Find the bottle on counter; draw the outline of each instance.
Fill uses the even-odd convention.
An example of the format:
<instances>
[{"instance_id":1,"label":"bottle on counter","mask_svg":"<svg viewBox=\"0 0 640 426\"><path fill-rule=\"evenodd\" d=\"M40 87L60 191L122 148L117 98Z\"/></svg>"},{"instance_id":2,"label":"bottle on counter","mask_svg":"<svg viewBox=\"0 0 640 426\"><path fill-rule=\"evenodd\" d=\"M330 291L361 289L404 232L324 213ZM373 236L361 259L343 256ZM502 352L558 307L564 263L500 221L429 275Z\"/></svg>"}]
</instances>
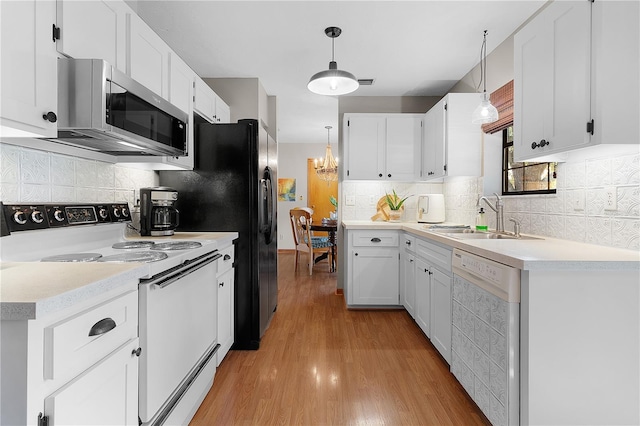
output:
<instances>
[{"instance_id":1,"label":"bottle on counter","mask_svg":"<svg viewBox=\"0 0 640 426\"><path fill-rule=\"evenodd\" d=\"M486 231L488 230L488 226L486 221L484 209L481 207L476 218L476 230L482 231Z\"/></svg>"}]
</instances>

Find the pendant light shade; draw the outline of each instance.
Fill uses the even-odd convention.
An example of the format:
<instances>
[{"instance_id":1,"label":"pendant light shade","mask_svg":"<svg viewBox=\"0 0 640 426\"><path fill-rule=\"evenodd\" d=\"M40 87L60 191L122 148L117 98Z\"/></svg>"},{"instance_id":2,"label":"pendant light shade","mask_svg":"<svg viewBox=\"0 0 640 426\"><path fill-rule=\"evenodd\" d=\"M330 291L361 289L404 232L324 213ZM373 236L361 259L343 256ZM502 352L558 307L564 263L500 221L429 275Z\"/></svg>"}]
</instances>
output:
<instances>
[{"instance_id":1,"label":"pendant light shade","mask_svg":"<svg viewBox=\"0 0 640 426\"><path fill-rule=\"evenodd\" d=\"M477 108L474 111L472 115L472 123L477 124L481 124L490 123L494 122L498 120L498 110L492 105L488 95L485 91L481 96L481 101Z\"/></svg>"},{"instance_id":2,"label":"pendant light shade","mask_svg":"<svg viewBox=\"0 0 640 426\"><path fill-rule=\"evenodd\" d=\"M338 177L338 167L337 162L333 156L330 144L330 132L331 126L326 126L328 134L328 141L327 146L325 151L325 155L324 159L319 159L319 166L316 159L316 172L319 178L324 181L328 184L333 181L337 181Z\"/></svg>"},{"instance_id":3,"label":"pendant light shade","mask_svg":"<svg viewBox=\"0 0 640 426\"><path fill-rule=\"evenodd\" d=\"M487 30L485 30L481 50L480 68L481 74L481 82L483 85L483 92L481 96L481 101L477 108L474 111L472 115L472 124L482 124L491 123L497 121L499 116L496 108L491 103L490 98L486 91L486 42Z\"/></svg>"},{"instance_id":4,"label":"pendant light shade","mask_svg":"<svg viewBox=\"0 0 640 426\"><path fill-rule=\"evenodd\" d=\"M312 76L307 86L309 90L315 93L323 95L341 95L353 92L360 86L354 75L346 71L337 69L337 63L334 59L334 44L335 40L341 33L341 29L337 27L329 27L325 29L325 34L332 39L332 59L329 64L329 69L317 73Z\"/></svg>"}]
</instances>

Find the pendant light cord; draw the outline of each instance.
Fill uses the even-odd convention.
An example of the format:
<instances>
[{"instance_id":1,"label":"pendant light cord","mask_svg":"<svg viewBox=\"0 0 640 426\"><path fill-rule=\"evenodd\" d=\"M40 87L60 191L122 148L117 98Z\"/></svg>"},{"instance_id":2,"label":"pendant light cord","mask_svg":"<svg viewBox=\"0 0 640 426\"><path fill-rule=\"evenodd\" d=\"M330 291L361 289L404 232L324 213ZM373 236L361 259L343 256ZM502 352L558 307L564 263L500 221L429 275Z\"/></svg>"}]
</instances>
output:
<instances>
[{"instance_id":1,"label":"pendant light cord","mask_svg":"<svg viewBox=\"0 0 640 426\"><path fill-rule=\"evenodd\" d=\"M481 47L480 58L480 71L481 75L480 77L480 81L475 91L479 91L481 85L483 85L483 93L486 93L486 77L485 79L486 73L486 42L487 30L484 30L483 42Z\"/></svg>"}]
</instances>

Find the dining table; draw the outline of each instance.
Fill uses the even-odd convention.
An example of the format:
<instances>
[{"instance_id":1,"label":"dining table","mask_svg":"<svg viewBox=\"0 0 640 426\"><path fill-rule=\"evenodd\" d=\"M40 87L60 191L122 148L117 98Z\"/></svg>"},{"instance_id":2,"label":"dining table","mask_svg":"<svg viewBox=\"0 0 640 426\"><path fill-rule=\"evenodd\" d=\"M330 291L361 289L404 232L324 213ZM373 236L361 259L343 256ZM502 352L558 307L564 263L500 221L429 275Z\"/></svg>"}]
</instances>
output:
<instances>
[{"instance_id":1,"label":"dining table","mask_svg":"<svg viewBox=\"0 0 640 426\"><path fill-rule=\"evenodd\" d=\"M331 244L330 250L331 254L331 264L330 268L331 272L335 272L336 268L336 240L337 224L337 220L324 219L320 222L316 223L311 222L310 230L315 231L320 231L328 233L329 241ZM328 257L329 251L326 252L328 253L324 253L317 258L316 258L315 262L326 259Z\"/></svg>"}]
</instances>

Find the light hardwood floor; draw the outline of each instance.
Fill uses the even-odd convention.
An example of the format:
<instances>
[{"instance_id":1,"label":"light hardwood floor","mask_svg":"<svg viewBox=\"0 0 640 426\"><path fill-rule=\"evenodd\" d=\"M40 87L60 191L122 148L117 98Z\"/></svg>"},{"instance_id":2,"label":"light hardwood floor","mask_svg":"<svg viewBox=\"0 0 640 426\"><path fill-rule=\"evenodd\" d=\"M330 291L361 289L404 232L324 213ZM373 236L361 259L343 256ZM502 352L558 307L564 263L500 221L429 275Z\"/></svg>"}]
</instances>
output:
<instances>
[{"instance_id":1,"label":"light hardwood floor","mask_svg":"<svg viewBox=\"0 0 640 426\"><path fill-rule=\"evenodd\" d=\"M304 267L293 273L293 252L280 252L278 256L279 288L278 307L258 351L231 351L217 370L213 387L193 419L191 425L270 425L274 424L327 425L335 424L374 425L484 425L490 424L450 373L447 365L405 310L347 310L343 296L335 294L336 274L329 273L325 264L317 264L311 278Z\"/></svg>"}]
</instances>

